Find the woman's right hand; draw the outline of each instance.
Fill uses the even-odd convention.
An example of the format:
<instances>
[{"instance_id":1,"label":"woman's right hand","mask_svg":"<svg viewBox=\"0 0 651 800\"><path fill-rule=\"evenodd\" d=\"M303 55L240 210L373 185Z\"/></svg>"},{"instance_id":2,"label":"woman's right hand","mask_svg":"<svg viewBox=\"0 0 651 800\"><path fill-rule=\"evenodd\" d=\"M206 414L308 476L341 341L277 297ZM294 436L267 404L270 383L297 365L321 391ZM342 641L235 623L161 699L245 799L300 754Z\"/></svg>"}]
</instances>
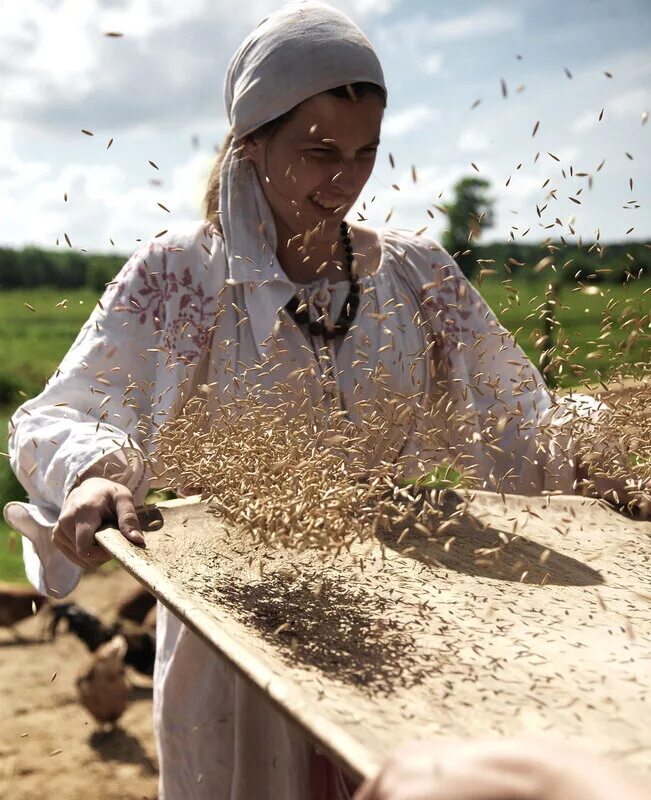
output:
<instances>
[{"instance_id":1,"label":"woman's right hand","mask_svg":"<svg viewBox=\"0 0 651 800\"><path fill-rule=\"evenodd\" d=\"M138 546L145 546L134 504L131 490L122 484L102 477L87 477L67 495L57 522L52 531L52 539L56 547L72 562L81 567L96 567L110 560L111 556L95 542L95 534L103 522L117 520L117 527L127 540Z\"/></svg>"}]
</instances>

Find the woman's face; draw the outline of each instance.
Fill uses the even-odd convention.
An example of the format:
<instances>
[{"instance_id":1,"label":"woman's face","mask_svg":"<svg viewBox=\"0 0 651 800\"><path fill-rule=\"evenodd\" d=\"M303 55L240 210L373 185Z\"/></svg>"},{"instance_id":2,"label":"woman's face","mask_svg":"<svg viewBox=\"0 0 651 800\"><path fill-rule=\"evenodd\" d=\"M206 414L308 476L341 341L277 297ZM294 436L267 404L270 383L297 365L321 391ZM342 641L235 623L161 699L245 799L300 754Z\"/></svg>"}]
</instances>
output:
<instances>
[{"instance_id":1,"label":"woman's face","mask_svg":"<svg viewBox=\"0 0 651 800\"><path fill-rule=\"evenodd\" d=\"M256 139L250 137L245 146L245 155L254 162L262 189L272 211L279 231L293 235L312 230L321 223L323 233L335 231L358 197L371 174L375 161L384 109L380 97L370 94L356 100L320 93L301 103L290 118L271 137Z\"/></svg>"}]
</instances>

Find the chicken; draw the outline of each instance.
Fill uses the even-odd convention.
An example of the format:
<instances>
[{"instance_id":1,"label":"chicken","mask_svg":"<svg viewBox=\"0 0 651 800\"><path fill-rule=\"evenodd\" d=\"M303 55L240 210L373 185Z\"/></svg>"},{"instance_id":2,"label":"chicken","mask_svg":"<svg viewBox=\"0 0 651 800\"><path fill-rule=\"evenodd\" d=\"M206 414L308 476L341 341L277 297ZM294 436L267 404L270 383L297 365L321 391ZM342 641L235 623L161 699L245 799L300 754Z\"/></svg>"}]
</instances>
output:
<instances>
[{"instance_id":1,"label":"chicken","mask_svg":"<svg viewBox=\"0 0 651 800\"><path fill-rule=\"evenodd\" d=\"M123 599L118 605L116 610L118 618L127 619L142 624L150 611L156 604L156 598L148 590L141 586L137 586L134 590Z\"/></svg>"},{"instance_id":2,"label":"chicken","mask_svg":"<svg viewBox=\"0 0 651 800\"><path fill-rule=\"evenodd\" d=\"M127 651L127 643L124 637L118 634L98 647L94 653L90 664L79 673L76 683L81 703L99 723L114 725L126 709L131 684L126 680L124 659Z\"/></svg>"},{"instance_id":3,"label":"chicken","mask_svg":"<svg viewBox=\"0 0 651 800\"><path fill-rule=\"evenodd\" d=\"M97 617L74 603L62 603L51 606L52 620L50 626L50 633L53 638L62 619L66 619L68 626L68 630L83 642L91 652L97 651L99 647L113 639L118 634L124 638L127 647L124 658L124 662L142 674L149 676L153 675L155 655L155 633L153 628L138 624L127 619L118 619L111 625L106 624Z\"/></svg>"},{"instance_id":4,"label":"chicken","mask_svg":"<svg viewBox=\"0 0 651 800\"><path fill-rule=\"evenodd\" d=\"M12 629L14 625L32 615L46 603L46 598L29 586L0 582L0 627L6 627Z\"/></svg>"}]
</instances>

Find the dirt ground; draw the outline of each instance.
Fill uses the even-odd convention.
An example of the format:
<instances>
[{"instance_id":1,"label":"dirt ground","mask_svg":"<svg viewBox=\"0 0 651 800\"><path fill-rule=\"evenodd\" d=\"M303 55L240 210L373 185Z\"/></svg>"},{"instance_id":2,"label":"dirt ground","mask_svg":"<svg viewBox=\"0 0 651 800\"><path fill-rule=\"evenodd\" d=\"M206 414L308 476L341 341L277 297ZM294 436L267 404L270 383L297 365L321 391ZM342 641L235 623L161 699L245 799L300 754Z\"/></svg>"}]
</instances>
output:
<instances>
[{"instance_id":1,"label":"dirt ground","mask_svg":"<svg viewBox=\"0 0 651 800\"><path fill-rule=\"evenodd\" d=\"M27 641L17 643L10 631L0 628L0 796L20 800L80 800L154 800L157 796L157 768L151 718L152 704L150 682L143 678L132 692L130 704L114 731L104 732L77 701L75 679L78 671L90 659L85 646L62 626L55 641L39 641L47 615L43 608L37 616L21 622L16 629ZM111 602L125 594L136 584L121 568L87 575L69 599L102 615L110 610Z\"/></svg>"}]
</instances>

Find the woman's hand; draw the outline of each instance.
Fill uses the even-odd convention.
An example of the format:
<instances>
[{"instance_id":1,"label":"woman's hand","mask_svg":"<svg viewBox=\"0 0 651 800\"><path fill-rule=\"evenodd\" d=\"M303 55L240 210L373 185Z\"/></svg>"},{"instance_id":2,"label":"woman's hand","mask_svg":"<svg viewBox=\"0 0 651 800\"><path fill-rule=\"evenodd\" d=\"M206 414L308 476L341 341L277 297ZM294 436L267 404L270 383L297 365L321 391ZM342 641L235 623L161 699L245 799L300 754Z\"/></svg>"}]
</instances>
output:
<instances>
[{"instance_id":1,"label":"woman's hand","mask_svg":"<svg viewBox=\"0 0 651 800\"><path fill-rule=\"evenodd\" d=\"M130 489L119 483L102 477L88 477L68 494L52 534L53 543L69 560L81 567L96 567L110 560L111 556L95 542L95 534L103 522L117 519L117 526L122 534L132 543L139 546L145 545Z\"/></svg>"},{"instance_id":2,"label":"woman's hand","mask_svg":"<svg viewBox=\"0 0 651 800\"><path fill-rule=\"evenodd\" d=\"M632 477L624 477L622 468L617 468L608 470L606 466L596 467L580 461L577 468L577 489L584 495L600 497L611 503L637 513L643 519L651 519L651 480Z\"/></svg>"},{"instance_id":3,"label":"woman's hand","mask_svg":"<svg viewBox=\"0 0 651 800\"><path fill-rule=\"evenodd\" d=\"M366 782L355 795L353 800L508 800L628 800L644 800L648 795L646 789L628 778L602 759L565 743L555 743L545 739L523 739L484 740L446 740L413 742L397 751L384 765L376 778Z\"/></svg>"}]
</instances>

